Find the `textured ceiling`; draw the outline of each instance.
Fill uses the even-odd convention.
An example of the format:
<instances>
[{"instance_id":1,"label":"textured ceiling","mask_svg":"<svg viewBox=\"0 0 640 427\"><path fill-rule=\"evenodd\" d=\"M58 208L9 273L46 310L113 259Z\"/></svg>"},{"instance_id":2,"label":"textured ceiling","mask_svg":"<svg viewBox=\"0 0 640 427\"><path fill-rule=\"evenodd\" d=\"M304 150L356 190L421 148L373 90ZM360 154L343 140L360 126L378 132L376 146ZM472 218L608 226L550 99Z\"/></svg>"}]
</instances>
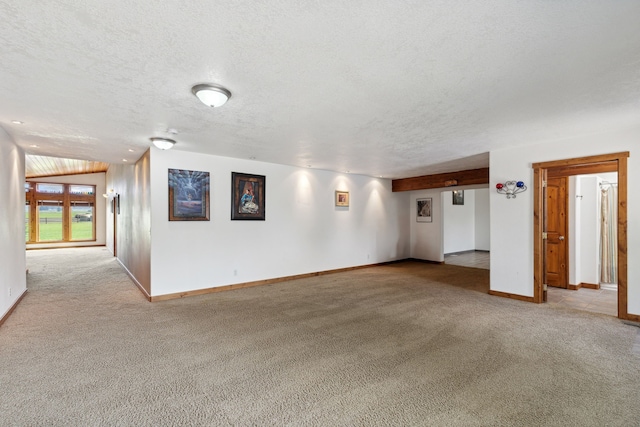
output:
<instances>
[{"instance_id":1,"label":"textured ceiling","mask_svg":"<svg viewBox=\"0 0 640 427\"><path fill-rule=\"evenodd\" d=\"M28 154L118 163L136 161L149 146L151 136L168 136L167 129L177 129L175 149L323 169L397 178L488 166L489 150L561 139L639 125L640 119L640 1L391 1L243 1L59 0L54 2L0 0L0 124ZM234 94L226 105L215 110L204 106L189 92L192 85L204 82L222 84Z\"/></svg>"}]
</instances>

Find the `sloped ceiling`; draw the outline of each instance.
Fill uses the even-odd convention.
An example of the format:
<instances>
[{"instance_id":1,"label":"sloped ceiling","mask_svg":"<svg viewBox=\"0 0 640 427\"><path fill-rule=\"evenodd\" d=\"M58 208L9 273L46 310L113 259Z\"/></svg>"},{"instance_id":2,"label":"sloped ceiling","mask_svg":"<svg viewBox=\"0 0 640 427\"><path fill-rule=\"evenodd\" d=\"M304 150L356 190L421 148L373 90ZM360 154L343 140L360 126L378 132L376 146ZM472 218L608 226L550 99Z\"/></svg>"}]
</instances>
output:
<instances>
[{"instance_id":1,"label":"sloped ceiling","mask_svg":"<svg viewBox=\"0 0 640 427\"><path fill-rule=\"evenodd\" d=\"M25 172L26 178L80 174L106 172L110 163L73 159L67 159L54 157L31 155L25 155Z\"/></svg>"},{"instance_id":2,"label":"sloped ceiling","mask_svg":"<svg viewBox=\"0 0 640 427\"><path fill-rule=\"evenodd\" d=\"M422 1L316 2L287 0L216 2L200 0L79 1L38 2L29 0L2 2L0 34L0 124L28 154L113 163L134 162L150 147L150 136L168 136L178 140L174 149L290 165L397 178L488 166L488 151L548 141L640 125L640 1ZM191 86L205 82L221 84L233 92L230 101L221 108L207 108L191 94Z\"/></svg>"}]
</instances>

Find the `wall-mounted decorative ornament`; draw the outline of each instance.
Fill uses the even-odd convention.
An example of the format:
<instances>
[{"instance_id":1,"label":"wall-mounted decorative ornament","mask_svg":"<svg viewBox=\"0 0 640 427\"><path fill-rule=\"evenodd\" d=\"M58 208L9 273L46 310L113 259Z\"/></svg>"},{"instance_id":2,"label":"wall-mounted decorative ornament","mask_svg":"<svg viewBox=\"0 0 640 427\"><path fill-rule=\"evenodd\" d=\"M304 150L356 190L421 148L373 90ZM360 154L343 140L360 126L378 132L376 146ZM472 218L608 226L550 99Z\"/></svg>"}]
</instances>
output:
<instances>
[{"instance_id":1,"label":"wall-mounted decorative ornament","mask_svg":"<svg viewBox=\"0 0 640 427\"><path fill-rule=\"evenodd\" d=\"M509 200L511 198L516 198L516 194L528 190L523 181L507 181L504 183L500 183L496 184L496 189L499 194L505 194Z\"/></svg>"}]
</instances>

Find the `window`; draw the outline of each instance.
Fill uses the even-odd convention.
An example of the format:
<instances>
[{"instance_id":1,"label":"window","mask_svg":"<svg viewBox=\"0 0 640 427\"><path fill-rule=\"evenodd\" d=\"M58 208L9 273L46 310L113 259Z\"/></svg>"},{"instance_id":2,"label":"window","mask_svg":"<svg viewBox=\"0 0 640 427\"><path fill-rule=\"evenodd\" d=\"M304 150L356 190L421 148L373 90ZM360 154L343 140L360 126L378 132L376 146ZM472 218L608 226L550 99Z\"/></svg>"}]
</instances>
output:
<instances>
[{"instance_id":1,"label":"window","mask_svg":"<svg viewBox=\"0 0 640 427\"><path fill-rule=\"evenodd\" d=\"M71 216L70 220L71 228L71 233L70 240L93 240L94 220L94 206L92 202L84 201L70 201L70 210Z\"/></svg>"},{"instance_id":2,"label":"window","mask_svg":"<svg viewBox=\"0 0 640 427\"><path fill-rule=\"evenodd\" d=\"M30 202L28 199L25 206L25 241L28 242L30 241L30 213L31 209Z\"/></svg>"},{"instance_id":3,"label":"window","mask_svg":"<svg viewBox=\"0 0 640 427\"><path fill-rule=\"evenodd\" d=\"M49 194L63 194L64 192L64 186L65 185L61 184L40 183L36 184L36 192L40 193Z\"/></svg>"},{"instance_id":4,"label":"window","mask_svg":"<svg viewBox=\"0 0 640 427\"><path fill-rule=\"evenodd\" d=\"M69 188L69 194L74 195L94 195L95 188L94 186L82 185L70 185Z\"/></svg>"},{"instance_id":5,"label":"window","mask_svg":"<svg viewBox=\"0 0 640 427\"><path fill-rule=\"evenodd\" d=\"M38 200L38 207L37 211L38 223L38 241L40 242L63 241L63 211L62 200Z\"/></svg>"},{"instance_id":6,"label":"window","mask_svg":"<svg viewBox=\"0 0 640 427\"><path fill-rule=\"evenodd\" d=\"M25 216L26 226L25 238L27 243L83 241L95 241L95 185L84 185L48 183L30 183L25 186L26 195Z\"/></svg>"}]
</instances>

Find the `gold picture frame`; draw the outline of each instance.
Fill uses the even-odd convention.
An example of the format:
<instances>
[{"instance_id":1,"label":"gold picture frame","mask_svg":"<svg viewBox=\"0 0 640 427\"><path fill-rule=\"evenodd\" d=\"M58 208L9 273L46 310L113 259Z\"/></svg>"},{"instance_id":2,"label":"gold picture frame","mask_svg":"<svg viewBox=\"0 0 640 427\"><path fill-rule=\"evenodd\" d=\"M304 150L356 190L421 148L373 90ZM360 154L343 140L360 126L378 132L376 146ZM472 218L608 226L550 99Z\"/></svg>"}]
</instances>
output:
<instances>
[{"instance_id":1,"label":"gold picture frame","mask_svg":"<svg viewBox=\"0 0 640 427\"><path fill-rule=\"evenodd\" d=\"M340 207L349 207L349 192L347 191L342 191L336 190L335 193L335 206Z\"/></svg>"}]
</instances>

